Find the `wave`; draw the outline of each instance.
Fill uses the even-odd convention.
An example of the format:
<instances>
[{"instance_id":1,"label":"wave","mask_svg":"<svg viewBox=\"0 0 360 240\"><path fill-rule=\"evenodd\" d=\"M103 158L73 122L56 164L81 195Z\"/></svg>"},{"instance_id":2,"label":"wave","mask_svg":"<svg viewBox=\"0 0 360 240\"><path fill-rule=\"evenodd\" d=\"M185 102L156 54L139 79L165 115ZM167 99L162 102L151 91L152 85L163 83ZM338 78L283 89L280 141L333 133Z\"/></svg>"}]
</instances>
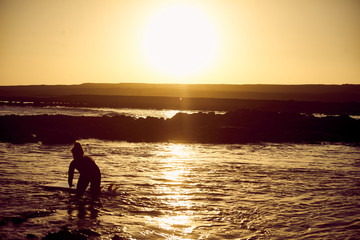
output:
<instances>
[{"instance_id":1,"label":"wave","mask_svg":"<svg viewBox=\"0 0 360 240\"><path fill-rule=\"evenodd\" d=\"M126 116L131 117L136 119L149 117L160 118L166 119L171 118L178 113L183 113L192 114L201 112L206 113L211 111L195 110L186 110L164 109L151 109L129 108L104 108L79 107L57 106L46 106L42 107L36 106L16 106L0 105L0 116L13 115L23 116L42 115L58 115L75 116L82 117L80 116L93 117L107 117ZM225 114L225 111L213 111L217 114Z\"/></svg>"},{"instance_id":2,"label":"wave","mask_svg":"<svg viewBox=\"0 0 360 240\"><path fill-rule=\"evenodd\" d=\"M317 118L313 116L305 116L300 114L280 113L258 111L242 110L219 115L212 112L191 114L179 113L169 119L149 117L136 119L127 116L99 117L93 116L89 117L79 116L55 115L18 116L12 115L0 116L0 141L13 143L34 142L40 141L45 144L65 144L72 143L78 139L86 139L90 138L134 142L173 142L222 143L280 142L341 142L360 143L360 121L353 119L348 116Z\"/></svg>"}]
</instances>

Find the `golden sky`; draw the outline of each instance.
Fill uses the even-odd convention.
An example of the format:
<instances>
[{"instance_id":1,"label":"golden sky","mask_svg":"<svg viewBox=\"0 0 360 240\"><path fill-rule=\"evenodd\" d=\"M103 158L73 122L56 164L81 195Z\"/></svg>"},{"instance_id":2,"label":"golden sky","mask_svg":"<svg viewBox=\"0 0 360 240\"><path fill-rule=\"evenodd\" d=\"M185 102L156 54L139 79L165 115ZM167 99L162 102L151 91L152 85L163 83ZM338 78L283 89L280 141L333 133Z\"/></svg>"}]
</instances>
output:
<instances>
[{"instance_id":1,"label":"golden sky","mask_svg":"<svg viewBox=\"0 0 360 240\"><path fill-rule=\"evenodd\" d=\"M149 83L255 84L360 84L360 0L180 0L5 0L0 0L0 85L61 84L77 84L86 82L109 83L132 82Z\"/></svg>"}]
</instances>

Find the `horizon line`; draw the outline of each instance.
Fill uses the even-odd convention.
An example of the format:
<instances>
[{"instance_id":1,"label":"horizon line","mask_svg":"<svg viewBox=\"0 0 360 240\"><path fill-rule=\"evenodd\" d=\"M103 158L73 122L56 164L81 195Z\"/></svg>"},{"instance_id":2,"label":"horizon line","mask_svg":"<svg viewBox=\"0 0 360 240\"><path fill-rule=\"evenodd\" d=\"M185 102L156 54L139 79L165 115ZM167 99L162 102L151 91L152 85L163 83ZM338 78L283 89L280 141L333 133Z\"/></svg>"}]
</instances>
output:
<instances>
[{"instance_id":1,"label":"horizon line","mask_svg":"<svg viewBox=\"0 0 360 240\"><path fill-rule=\"evenodd\" d=\"M341 83L337 84L333 83L329 84L324 83L304 84L283 84L285 83L279 84L275 83L271 84L267 83L268 84L256 83L252 84L246 83L247 84L219 83L152 83L130 82L109 83L93 82L82 82L84 83L72 84L28 84L6 85L0 85L0 87L19 87L42 86L70 86L93 85L147 85L152 85L183 86L189 85L190 86L202 85L203 86L208 85L217 86L215 85L230 86L360 86L360 82L359 84L347 83Z\"/></svg>"}]
</instances>

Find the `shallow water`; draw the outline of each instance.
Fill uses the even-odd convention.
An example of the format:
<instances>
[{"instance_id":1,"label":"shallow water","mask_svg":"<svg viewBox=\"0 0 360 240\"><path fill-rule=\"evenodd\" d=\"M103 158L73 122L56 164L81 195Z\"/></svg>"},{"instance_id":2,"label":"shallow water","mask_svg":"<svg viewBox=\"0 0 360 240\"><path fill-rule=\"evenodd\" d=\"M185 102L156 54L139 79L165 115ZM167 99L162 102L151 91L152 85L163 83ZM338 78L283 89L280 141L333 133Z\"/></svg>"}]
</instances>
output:
<instances>
[{"instance_id":1,"label":"shallow water","mask_svg":"<svg viewBox=\"0 0 360 240\"><path fill-rule=\"evenodd\" d=\"M11 115L17 115L21 116L30 115L42 115L46 114L51 115L58 115L81 116L108 116L123 115L135 118L144 118L149 117L162 118L166 119L171 118L178 113L192 114L201 112L206 113L210 111L194 110L185 110L163 109L147 109L125 108L97 108L75 107L53 106L42 107L32 106L14 106L0 105L0 116ZM225 111L214 111L215 114L225 114Z\"/></svg>"},{"instance_id":2,"label":"shallow water","mask_svg":"<svg viewBox=\"0 0 360 240\"><path fill-rule=\"evenodd\" d=\"M24 239L29 233L40 239L51 232L57 232L65 228L75 231L80 229L95 233L90 235L90 239L147 239L359 239L360 232L360 148L339 144L312 145L308 144L260 144L232 145L112 142L89 139L81 141L87 154L93 157L101 169L103 177L102 184L106 189L115 184L112 192L104 191L100 201L92 202L87 196L78 202L67 191L47 190L41 186L48 183L67 180L67 168L71 160L70 145L59 145L49 146L38 144L15 145L6 143L0 143L0 200L2 221L0 227L0 239ZM30 216L20 223L12 220L16 217Z\"/></svg>"}]
</instances>

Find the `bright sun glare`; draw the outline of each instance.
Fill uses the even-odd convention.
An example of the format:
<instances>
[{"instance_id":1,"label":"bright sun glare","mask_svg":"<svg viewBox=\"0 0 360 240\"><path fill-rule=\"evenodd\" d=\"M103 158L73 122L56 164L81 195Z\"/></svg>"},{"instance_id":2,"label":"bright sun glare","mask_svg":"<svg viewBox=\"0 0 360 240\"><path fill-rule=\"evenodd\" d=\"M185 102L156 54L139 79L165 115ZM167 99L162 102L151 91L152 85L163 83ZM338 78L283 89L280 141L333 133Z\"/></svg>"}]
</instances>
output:
<instances>
[{"instance_id":1,"label":"bright sun glare","mask_svg":"<svg viewBox=\"0 0 360 240\"><path fill-rule=\"evenodd\" d=\"M218 44L217 35L213 24L203 11L192 6L181 4L174 4L163 9L155 14L146 27L142 45L146 60L152 69L171 76L178 77L186 77L201 73L210 68L215 59Z\"/></svg>"}]
</instances>

